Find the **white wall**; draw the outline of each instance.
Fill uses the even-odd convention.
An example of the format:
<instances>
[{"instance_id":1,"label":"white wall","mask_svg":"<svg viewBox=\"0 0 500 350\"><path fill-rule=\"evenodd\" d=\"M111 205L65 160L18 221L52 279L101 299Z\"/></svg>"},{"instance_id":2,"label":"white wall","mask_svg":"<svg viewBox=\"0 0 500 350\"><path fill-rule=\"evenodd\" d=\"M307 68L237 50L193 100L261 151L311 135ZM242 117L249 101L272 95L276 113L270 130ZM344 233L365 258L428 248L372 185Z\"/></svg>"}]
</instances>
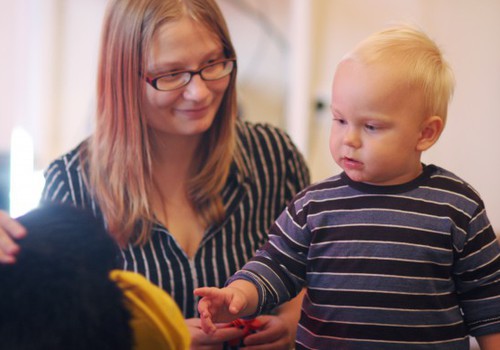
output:
<instances>
[{"instance_id":1,"label":"white wall","mask_svg":"<svg viewBox=\"0 0 500 350\"><path fill-rule=\"evenodd\" d=\"M20 0L13 2L6 0L1 0L0 5L0 42L3 48L0 60L0 151L4 151L9 148L10 140L10 130L15 126L23 126L33 134L39 129L40 114L44 114L49 107L47 102L46 93L52 90L52 86L48 84L43 84L52 73L48 68L57 57L51 49L55 38L53 30L55 1L47 0L41 7L42 3L36 0Z\"/></svg>"},{"instance_id":2,"label":"white wall","mask_svg":"<svg viewBox=\"0 0 500 350\"><path fill-rule=\"evenodd\" d=\"M290 45L287 33L288 29L288 19L290 15L289 0L253 0L249 1L217 0L226 18L238 57L238 98L242 115L246 119L254 121L267 121L275 125L284 127L285 100L288 89L287 84L287 67Z\"/></svg>"},{"instance_id":3,"label":"white wall","mask_svg":"<svg viewBox=\"0 0 500 350\"><path fill-rule=\"evenodd\" d=\"M292 87L290 53L297 49L293 28L297 27L293 6L308 4L311 24L309 42L302 40L303 49L310 51L310 65L307 70L302 103L310 106L310 113L304 113L303 118L310 122L310 133L304 128L308 141L306 155L315 181L338 171L331 160L327 146L330 121L328 109L314 114L313 106L317 98L329 103L330 86L335 67L342 55L368 34L394 21L411 21L421 26L439 43L455 70L457 81L457 89L449 111L449 121L442 137L436 146L425 155L424 161L438 164L452 170L469 182L482 194L496 232L500 233L500 186L496 180L500 171L500 138L496 135L500 127L500 4L498 0L218 0L226 16L239 57L239 96L244 117L254 121L266 121L288 129L286 120ZM91 132L98 44L105 0L0 0L0 42L5 49L0 57L0 152L8 149L11 127L17 124L25 125L35 136L37 168L44 168L51 159L73 147Z\"/></svg>"},{"instance_id":4,"label":"white wall","mask_svg":"<svg viewBox=\"0 0 500 350\"><path fill-rule=\"evenodd\" d=\"M0 0L0 42L5 48L0 58L0 151L8 150L10 142L10 133L13 126L21 126L34 136L36 163L36 168L44 168L55 157L74 146L91 132L90 122L92 118L95 86L95 77L100 27L105 5L105 0Z\"/></svg>"}]
</instances>

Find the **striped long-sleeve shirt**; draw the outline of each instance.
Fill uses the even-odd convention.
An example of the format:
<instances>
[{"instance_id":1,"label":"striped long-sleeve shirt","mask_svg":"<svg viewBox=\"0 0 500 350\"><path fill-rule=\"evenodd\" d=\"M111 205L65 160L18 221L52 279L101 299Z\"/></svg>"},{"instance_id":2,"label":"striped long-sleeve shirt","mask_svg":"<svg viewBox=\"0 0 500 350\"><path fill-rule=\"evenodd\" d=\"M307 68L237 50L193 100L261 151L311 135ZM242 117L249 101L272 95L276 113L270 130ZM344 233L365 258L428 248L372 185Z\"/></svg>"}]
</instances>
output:
<instances>
[{"instance_id":1,"label":"striped long-sleeve shirt","mask_svg":"<svg viewBox=\"0 0 500 350\"><path fill-rule=\"evenodd\" d=\"M268 229L295 194L309 184L309 173L303 158L286 134L278 129L264 124L253 124L237 121L237 151L241 154L242 164L238 166L234 163L229 177L222 194L226 210L226 219L218 226L212 226L206 231L198 249L193 257L189 258L177 243L166 227L156 224L153 228L151 239L145 246L129 246L121 251L120 259L124 269L140 273L169 293L178 304L186 318L197 317L196 301L193 295L193 289L202 286L222 286L229 277L254 255L256 250L267 240ZM41 200L73 203L74 206L92 208L97 216L102 216L98 205L90 195L83 182L80 158L81 145L52 163L45 172L46 182Z\"/></svg>"},{"instance_id":2,"label":"striped long-sleeve shirt","mask_svg":"<svg viewBox=\"0 0 500 350\"><path fill-rule=\"evenodd\" d=\"M263 309L282 303L300 291L301 287L307 286L297 336L297 349L413 350L418 349L460 350L469 348L468 333L475 336L500 332L500 246L487 217L483 203L478 194L464 181L444 169L431 165L424 168L423 174L412 182L397 186L382 187L353 182L343 173L311 186L297 195L271 228L268 241L250 262L228 282L241 277L256 283Z\"/></svg>"}]
</instances>

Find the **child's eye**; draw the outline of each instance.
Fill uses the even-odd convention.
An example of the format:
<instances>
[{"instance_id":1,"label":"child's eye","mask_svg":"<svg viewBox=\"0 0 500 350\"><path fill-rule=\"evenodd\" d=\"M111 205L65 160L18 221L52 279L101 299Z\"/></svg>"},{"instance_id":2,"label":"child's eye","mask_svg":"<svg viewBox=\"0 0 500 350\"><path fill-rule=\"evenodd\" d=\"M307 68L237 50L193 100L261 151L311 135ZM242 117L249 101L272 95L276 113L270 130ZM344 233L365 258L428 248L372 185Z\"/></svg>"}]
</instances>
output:
<instances>
[{"instance_id":1,"label":"child's eye","mask_svg":"<svg viewBox=\"0 0 500 350\"><path fill-rule=\"evenodd\" d=\"M345 125L347 123L344 119L340 118L335 118L334 116L333 121L333 122L337 123L341 125Z\"/></svg>"},{"instance_id":2,"label":"child's eye","mask_svg":"<svg viewBox=\"0 0 500 350\"><path fill-rule=\"evenodd\" d=\"M365 127L366 130L371 131L375 131L379 129L378 126L371 124L366 124Z\"/></svg>"}]
</instances>

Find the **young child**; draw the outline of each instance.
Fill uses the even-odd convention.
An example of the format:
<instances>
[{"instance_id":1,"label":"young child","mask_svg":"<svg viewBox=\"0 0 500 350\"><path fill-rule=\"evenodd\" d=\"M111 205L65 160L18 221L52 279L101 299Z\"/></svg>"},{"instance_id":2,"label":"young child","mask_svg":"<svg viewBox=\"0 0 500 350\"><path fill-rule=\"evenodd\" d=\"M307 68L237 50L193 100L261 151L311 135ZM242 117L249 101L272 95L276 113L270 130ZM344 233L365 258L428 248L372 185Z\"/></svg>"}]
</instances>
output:
<instances>
[{"instance_id":1,"label":"young child","mask_svg":"<svg viewBox=\"0 0 500 350\"><path fill-rule=\"evenodd\" d=\"M331 129L330 150L333 158L344 172L311 186L299 193L270 229L270 239L249 262L228 281L226 288L198 288L194 293L201 298L198 307L206 333L218 332L214 322L225 322L240 317L253 317L292 298L305 287L307 292L303 302L296 342L296 349L425 349L456 350L469 349L469 335L476 336L482 349L500 349L500 247L480 197L470 185L452 173L435 165L421 164L421 154L436 143L445 125L448 103L453 91L454 81L452 72L435 43L420 31L408 26L398 26L375 33L362 42L339 63L333 82L332 103L333 124Z\"/></svg>"}]
</instances>

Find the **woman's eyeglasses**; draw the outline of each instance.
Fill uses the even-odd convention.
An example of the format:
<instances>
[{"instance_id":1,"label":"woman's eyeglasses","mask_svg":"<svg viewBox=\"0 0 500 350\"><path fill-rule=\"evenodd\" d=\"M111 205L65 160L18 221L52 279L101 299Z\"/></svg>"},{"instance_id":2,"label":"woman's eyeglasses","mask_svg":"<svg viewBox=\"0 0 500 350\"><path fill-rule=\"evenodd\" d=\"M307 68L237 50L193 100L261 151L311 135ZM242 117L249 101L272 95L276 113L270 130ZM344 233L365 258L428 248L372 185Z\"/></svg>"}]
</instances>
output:
<instances>
[{"instance_id":1,"label":"woman's eyeglasses","mask_svg":"<svg viewBox=\"0 0 500 350\"><path fill-rule=\"evenodd\" d=\"M183 87L189 83L194 75L199 74L202 79L206 81L213 81L221 79L229 75L233 70L236 64L236 59L222 59L206 65L195 71L186 70L170 72L170 73L158 76L154 78L146 77L146 81L155 89L161 91L171 91Z\"/></svg>"}]
</instances>

